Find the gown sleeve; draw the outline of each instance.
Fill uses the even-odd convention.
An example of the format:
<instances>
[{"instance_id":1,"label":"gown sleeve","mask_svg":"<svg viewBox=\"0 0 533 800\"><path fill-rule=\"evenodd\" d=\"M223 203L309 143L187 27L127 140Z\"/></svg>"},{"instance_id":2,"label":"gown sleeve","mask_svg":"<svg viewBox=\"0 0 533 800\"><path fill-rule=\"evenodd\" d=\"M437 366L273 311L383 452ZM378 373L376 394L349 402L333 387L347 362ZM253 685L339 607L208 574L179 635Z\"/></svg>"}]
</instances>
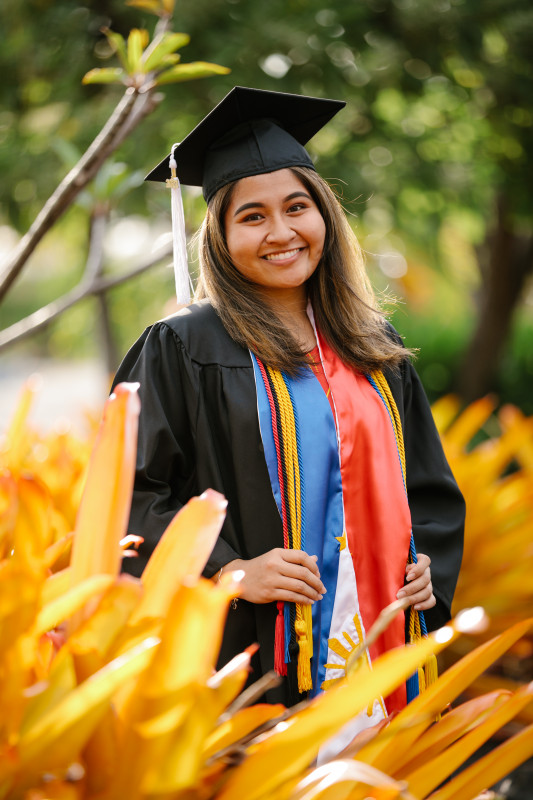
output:
<instances>
[{"instance_id":1,"label":"gown sleeve","mask_svg":"<svg viewBox=\"0 0 533 800\"><path fill-rule=\"evenodd\" d=\"M123 571L139 576L164 531L175 515L190 498L201 493L206 487L198 487L196 468L195 424L199 389L198 366L194 365L176 333L162 322L148 328L127 353L115 376L113 386L125 381L138 382L141 407L139 423L136 470L128 532L144 538L137 558L124 558ZM220 536L204 572L209 575L214 574L220 567L239 556Z\"/></svg>"},{"instance_id":2,"label":"gown sleeve","mask_svg":"<svg viewBox=\"0 0 533 800\"><path fill-rule=\"evenodd\" d=\"M432 630L446 623L450 618L452 601L462 559L465 512L464 500L445 457L440 438L434 422L430 406L418 375L410 362L405 362L403 380L403 422L406 459L407 491L412 521L413 535L417 551L428 555L431 559L431 570L433 589L437 602L436 608L424 612L428 628Z\"/></svg>"}]
</instances>

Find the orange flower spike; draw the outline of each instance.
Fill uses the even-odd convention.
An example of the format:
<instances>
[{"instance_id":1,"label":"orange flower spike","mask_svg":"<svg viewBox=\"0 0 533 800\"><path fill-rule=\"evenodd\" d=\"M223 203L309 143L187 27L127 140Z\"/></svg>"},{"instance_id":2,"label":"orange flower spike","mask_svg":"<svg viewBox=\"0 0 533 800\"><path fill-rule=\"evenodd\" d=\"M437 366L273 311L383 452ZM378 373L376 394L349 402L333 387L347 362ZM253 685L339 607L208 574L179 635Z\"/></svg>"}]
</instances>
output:
<instances>
[{"instance_id":1,"label":"orange flower spike","mask_svg":"<svg viewBox=\"0 0 533 800\"><path fill-rule=\"evenodd\" d=\"M441 637L440 641L433 635L410 647L389 651L374 662L372 672L354 673L343 683L316 697L309 706L285 722L280 723L264 740L249 747L249 756L238 769L232 773L218 796L219 800L227 800L242 796L250 800L258 800L269 792L273 793L287 781L296 777L316 756L320 747L356 714L368 705L368 698L388 694L408 677L418 665L426 661L430 654L440 652L454 637L454 632L450 629L447 637Z\"/></svg>"},{"instance_id":2,"label":"orange flower spike","mask_svg":"<svg viewBox=\"0 0 533 800\"><path fill-rule=\"evenodd\" d=\"M174 691L191 683L205 683L212 675L216 662L222 638L224 622L230 600L239 591L228 575L223 577L219 584L215 585L210 581L202 579L195 585L182 584L173 598L161 632L161 643L150 670L149 681L146 685L146 694L153 697Z\"/></svg>"},{"instance_id":3,"label":"orange flower spike","mask_svg":"<svg viewBox=\"0 0 533 800\"><path fill-rule=\"evenodd\" d=\"M36 579L44 580L45 574L44 553L50 542L52 505L50 496L46 488L35 479L24 477L16 478L18 499L17 512L13 533L13 552L12 556L15 561L33 574Z\"/></svg>"},{"instance_id":4,"label":"orange flower spike","mask_svg":"<svg viewBox=\"0 0 533 800\"><path fill-rule=\"evenodd\" d=\"M216 701L222 709L226 708L237 696L242 690L249 675L251 658L256 653L259 648L258 644L254 644L245 649L242 653L238 654L212 676L208 681L207 685L216 695Z\"/></svg>"},{"instance_id":5,"label":"orange flower spike","mask_svg":"<svg viewBox=\"0 0 533 800\"><path fill-rule=\"evenodd\" d=\"M18 510L17 482L8 470L2 474L0 471L0 560L8 557L13 547L13 532L15 527Z\"/></svg>"},{"instance_id":6,"label":"orange flower spike","mask_svg":"<svg viewBox=\"0 0 533 800\"><path fill-rule=\"evenodd\" d=\"M430 761L424 760L418 768L406 776L409 789L416 797L426 797L463 764L468 757L472 755L501 728L512 720L517 713L531 703L533 695L533 684L522 687L515 693L496 706L483 722L469 731L465 732L461 738L443 752Z\"/></svg>"},{"instance_id":7,"label":"orange flower spike","mask_svg":"<svg viewBox=\"0 0 533 800\"><path fill-rule=\"evenodd\" d=\"M101 574L118 575L122 556L120 541L125 535L130 509L136 457L137 431L140 403L137 393L138 384L119 384L106 403L103 419L91 458L85 486L77 518L71 561L73 586L91 575Z\"/></svg>"},{"instance_id":8,"label":"orange flower spike","mask_svg":"<svg viewBox=\"0 0 533 800\"><path fill-rule=\"evenodd\" d=\"M526 634L533 624L533 620L529 619L517 624L499 636L481 645L443 673L437 682L428 688L411 702L392 720L385 737L377 737L358 753L357 758L391 774L395 774L410 757L411 747L418 738L431 724L435 717L465 689L476 678L517 641Z\"/></svg>"},{"instance_id":9,"label":"orange flower spike","mask_svg":"<svg viewBox=\"0 0 533 800\"><path fill-rule=\"evenodd\" d=\"M446 446L453 452L462 451L465 449L473 437L487 421L495 408L495 402L493 398L487 396L476 401L469 405L447 431L444 438Z\"/></svg>"},{"instance_id":10,"label":"orange flower spike","mask_svg":"<svg viewBox=\"0 0 533 800\"><path fill-rule=\"evenodd\" d=\"M451 425L454 419L456 418L460 408L460 402L458 398L452 395L447 395L438 399L431 407L433 417L438 430L441 436L445 433Z\"/></svg>"},{"instance_id":11,"label":"orange flower spike","mask_svg":"<svg viewBox=\"0 0 533 800\"><path fill-rule=\"evenodd\" d=\"M141 576L145 592L140 604L132 619L132 624L146 617L161 617L165 616L177 588L185 577L195 579L199 577L215 544L224 520L227 503L226 499L216 491L208 489L199 497L192 498L174 518L159 541Z\"/></svg>"},{"instance_id":12,"label":"orange flower spike","mask_svg":"<svg viewBox=\"0 0 533 800\"><path fill-rule=\"evenodd\" d=\"M285 706L278 704L272 704L257 704L240 710L230 718L218 725L207 738L204 745L203 758L205 762L218 752L238 742L249 735L255 730L269 721L281 716L285 710Z\"/></svg>"},{"instance_id":13,"label":"orange flower spike","mask_svg":"<svg viewBox=\"0 0 533 800\"><path fill-rule=\"evenodd\" d=\"M95 610L70 638L67 645L75 657L75 661L82 660L84 655L94 653L100 662L98 669L103 666L115 641L139 600L142 593L142 588L139 581L127 575L121 575L102 596ZM90 674L83 674L80 679L86 679Z\"/></svg>"},{"instance_id":14,"label":"orange flower spike","mask_svg":"<svg viewBox=\"0 0 533 800\"><path fill-rule=\"evenodd\" d=\"M519 733L512 737L467 768L462 771L430 796L429 800L470 800L478 795L485 787L493 785L507 775L533 755L533 726L528 726Z\"/></svg>"},{"instance_id":15,"label":"orange flower spike","mask_svg":"<svg viewBox=\"0 0 533 800\"><path fill-rule=\"evenodd\" d=\"M425 763L438 755L486 716L488 712L501 703L512 694L508 690L496 690L492 692L463 703L447 713L416 741L411 748L409 755L409 759L395 775L399 780L414 771L420 763Z\"/></svg>"},{"instance_id":16,"label":"orange flower spike","mask_svg":"<svg viewBox=\"0 0 533 800\"><path fill-rule=\"evenodd\" d=\"M22 469L24 460L28 450L28 441L26 424L33 400L41 382L41 377L36 375L27 380L22 390L21 396L13 418L6 434L6 460L8 468L14 472L18 472Z\"/></svg>"}]
</instances>

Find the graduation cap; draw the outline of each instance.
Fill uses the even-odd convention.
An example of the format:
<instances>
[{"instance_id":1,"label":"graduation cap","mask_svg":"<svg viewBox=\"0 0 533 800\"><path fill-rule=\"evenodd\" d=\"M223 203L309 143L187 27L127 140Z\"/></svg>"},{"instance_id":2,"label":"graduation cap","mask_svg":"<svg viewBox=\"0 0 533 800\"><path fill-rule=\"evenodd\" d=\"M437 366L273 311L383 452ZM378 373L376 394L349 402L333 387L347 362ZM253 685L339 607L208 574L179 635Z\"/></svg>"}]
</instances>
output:
<instances>
[{"instance_id":1,"label":"graduation cap","mask_svg":"<svg viewBox=\"0 0 533 800\"><path fill-rule=\"evenodd\" d=\"M236 86L222 100L194 129L182 142L173 146L171 153L146 176L145 180L167 182L172 191L172 209L174 240L174 262L178 302L189 302L189 283L185 244L185 230L179 184L201 186L207 203L221 187L242 178L295 166L315 167L304 146L346 103L340 101Z\"/></svg>"}]
</instances>

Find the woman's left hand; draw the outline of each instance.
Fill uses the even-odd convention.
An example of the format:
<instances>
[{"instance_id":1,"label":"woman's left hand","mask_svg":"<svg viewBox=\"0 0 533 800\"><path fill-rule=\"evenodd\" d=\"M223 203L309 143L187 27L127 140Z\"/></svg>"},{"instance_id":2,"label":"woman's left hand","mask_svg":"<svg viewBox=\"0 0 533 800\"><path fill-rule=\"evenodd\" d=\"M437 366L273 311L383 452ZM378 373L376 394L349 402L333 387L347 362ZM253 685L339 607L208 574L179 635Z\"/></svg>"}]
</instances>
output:
<instances>
[{"instance_id":1,"label":"woman's left hand","mask_svg":"<svg viewBox=\"0 0 533 800\"><path fill-rule=\"evenodd\" d=\"M406 568L406 584L397 592L397 599L407 598L412 606L417 610L426 610L436 606L436 599L433 593L430 566L431 560L427 555L420 553L417 556L418 560L416 564L408 564Z\"/></svg>"}]
</instances>

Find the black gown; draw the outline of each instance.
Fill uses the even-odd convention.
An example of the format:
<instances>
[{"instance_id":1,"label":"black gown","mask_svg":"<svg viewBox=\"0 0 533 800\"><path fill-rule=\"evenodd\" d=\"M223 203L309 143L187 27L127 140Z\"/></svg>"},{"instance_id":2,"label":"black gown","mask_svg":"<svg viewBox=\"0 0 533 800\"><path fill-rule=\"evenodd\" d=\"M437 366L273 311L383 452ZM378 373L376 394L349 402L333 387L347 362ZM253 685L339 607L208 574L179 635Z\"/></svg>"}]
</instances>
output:
<instances>
[{"instance_id":1,"label":"black gown","mask_svg":"<svg viewBox=\"0 0 533 800\"><path fill-rule=\"evenodd\" d=\"M141 404L137 464L129 531L145 538L138 557L124 560L124 569L139 576L156 543L179 508L191 498L212 487L228 499L227 515L220 535L203 574L209 578L233 558L251 559L275 547L283 547L282 523L272 492L260 434L254 376L250 354L229 336L212 306L203 300L148 328L127 353L113 382L138 381ZM431 557L432 582L438 606L425 613L429 630L447 622L462 556L465 504L447 463L423 388L412 365L407 358L398 372L384 371L401 416L405 442L407 489L416 549ZM258 605L241 600L229 611L219 661L220 666L253 642L259 642L259 650L252 662L252 681L273 668L276 604ZM267 701L290 704L298 698L290 697L286 683L268 693Z\"/></svg>"}]
</instances>

